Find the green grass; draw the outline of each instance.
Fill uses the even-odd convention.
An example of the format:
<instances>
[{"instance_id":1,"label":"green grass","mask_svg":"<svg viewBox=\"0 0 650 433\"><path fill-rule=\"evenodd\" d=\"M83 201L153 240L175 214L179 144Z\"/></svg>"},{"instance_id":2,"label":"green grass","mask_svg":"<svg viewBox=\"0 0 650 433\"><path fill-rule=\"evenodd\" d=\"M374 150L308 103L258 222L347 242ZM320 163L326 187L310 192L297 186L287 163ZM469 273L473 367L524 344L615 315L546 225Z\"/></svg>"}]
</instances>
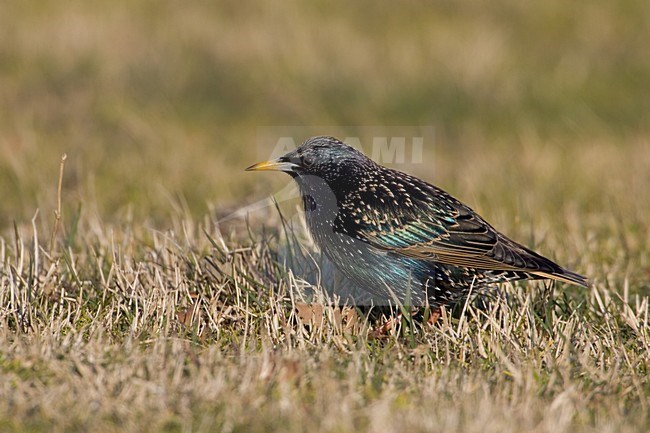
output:
<instances>
[{"instance_id":1,"label":"green grass","mask_svg":"<svg viewBox=\"0 0 650 433\"><path fill-rule=\"evenodd\" d=\"M30 432L143 431L187 432L242 431L638 432L650 430L648 301L650 294L650 130L650 62L647 55L649 5L641 1L599 2L587 6L563 2L525 3L504 0L485 4L435 2L426 8L414 1L397 7L366 1L334 5L324 2L180 4L172 1L125 3L99 2L3 2L0 6L0 412L0 431ZM286 232L274 206L224 222L223 216L280 190L289 180L279 174L241 172L244 167L268 157L275 143L265 141L263 132L276 125L295 125L348 137L365 126L428 125L435 127L435 145L425 149L425 163L397 166L441 186L476 209L504 233L592 279L592 288L524 283L500 287L483 303L469 303L464 314L449 311L433 329L406 322L383 342L367 337L373 322L361 314L324 307L309 318L300 300L305 289L321 291L303 282L313 267L285 266ZM55 231L59 164L62 153L68 154L61 191L62 221ZM284 216L296 223L296 200L279 203ZM304 240L303 251L319 258L312 244Z\"/></svg>"}]
</instances>

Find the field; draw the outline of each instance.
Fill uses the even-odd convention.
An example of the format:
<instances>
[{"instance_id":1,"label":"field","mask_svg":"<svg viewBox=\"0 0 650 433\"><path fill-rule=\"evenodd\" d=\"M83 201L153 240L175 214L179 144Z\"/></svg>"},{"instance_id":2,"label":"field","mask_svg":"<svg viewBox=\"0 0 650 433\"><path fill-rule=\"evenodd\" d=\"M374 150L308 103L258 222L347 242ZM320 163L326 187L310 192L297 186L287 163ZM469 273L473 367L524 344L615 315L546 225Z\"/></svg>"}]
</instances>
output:
<instances>
[{"instance_id":1,"label":"field","mask_svg":"<svg viewBox=\"0 0 650 433\"><path fill-rule=\"evenodd\" d=\"M0 3L0 432L262 432L641 432L650 430L650 330L648 321L650 289L650 69L650 3L638 1L577 3L500 0L484 4L464 2L406 2L399 6L367 1L333 4L326 2L113 2L101 0L89 2L4 2ZM322 291L306 282L308 270L287 260L287 239L300 236L299 201L286 198L287 176L277 173L245 173L243 169L272 155L278 134L291 134L298 141L318 132L345 137L393 136L422 128L433 132L421 159L389 164L437 184L471 206L504 233L591 279L590 289L539 282L509 284L495 289L491 296L451 308L434 327L404 321L386 339L371 339L367 333L378 321L353 308L302 304L305 289L318 299ZM301 240L301 257L319 257L308 239Z\"/></svg>"}]
</instances>

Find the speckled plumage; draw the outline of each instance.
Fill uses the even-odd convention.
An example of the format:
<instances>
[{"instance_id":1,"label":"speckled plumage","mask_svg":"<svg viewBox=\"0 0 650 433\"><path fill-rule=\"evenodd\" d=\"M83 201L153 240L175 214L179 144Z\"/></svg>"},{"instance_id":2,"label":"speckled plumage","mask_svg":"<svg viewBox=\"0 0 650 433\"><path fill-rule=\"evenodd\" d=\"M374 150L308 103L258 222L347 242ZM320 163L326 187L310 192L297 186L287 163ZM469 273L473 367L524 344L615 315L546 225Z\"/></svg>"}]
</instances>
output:
<instances>
[{"instance_id":1,"label":"speckled plumage","mask_svg":"<svg viewBox=\"0 0 650 433\"><path fill-rule=\"evenodd\" d=\"M300 147L275 161L254 165L248 170L280 170L289 173L299 186L305 209L308 228L318 246L343 274L362 289L372 294L375 304L393 304L397 301L413 305L441 306L466 297L471 290L482 291L496 283L519 279L547 278L587 286L585 278L560 266L501 234L471 209L442 190L418 178L377 164L358 151L331 137L315 137L306 141Z\"/></svg>"}]
</instances>

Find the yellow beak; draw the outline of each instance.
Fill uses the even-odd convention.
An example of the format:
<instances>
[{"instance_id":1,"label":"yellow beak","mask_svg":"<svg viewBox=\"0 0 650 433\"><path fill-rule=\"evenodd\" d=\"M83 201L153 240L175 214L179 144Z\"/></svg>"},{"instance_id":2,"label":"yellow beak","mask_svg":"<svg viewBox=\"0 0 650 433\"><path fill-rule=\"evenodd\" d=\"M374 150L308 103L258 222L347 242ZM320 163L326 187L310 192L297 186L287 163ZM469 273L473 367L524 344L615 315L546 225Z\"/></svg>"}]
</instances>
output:
<instances>
[{"instance_id":1,"label":"yellow beak","mask_svg":"<svg viewBox=\"0 0 650 433\"><path fill-rule=\"evenodd\" d=\"M298 165L288 161L283 161L281 157L280 159L263 162L255 164L245 169L247 171L293 171Z\"/></svg>"}]
</instances>

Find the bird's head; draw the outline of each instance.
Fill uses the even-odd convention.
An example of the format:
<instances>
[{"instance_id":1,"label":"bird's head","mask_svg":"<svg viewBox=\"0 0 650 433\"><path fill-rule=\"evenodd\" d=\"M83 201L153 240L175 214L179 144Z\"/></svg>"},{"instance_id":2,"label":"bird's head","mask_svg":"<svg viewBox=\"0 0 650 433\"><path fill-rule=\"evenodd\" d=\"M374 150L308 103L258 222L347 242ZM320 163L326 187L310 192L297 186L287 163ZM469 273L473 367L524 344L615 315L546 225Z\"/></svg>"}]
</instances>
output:
<instances>
[{"instance_id":1,"label":"bird's head","mask_svg":"<svg viewBox=\"0 0 650 433\"><path fill-rule=\"evenodd\" d=\"M316 136L308 139L296 149L277 159L256 164L247 168L246 171L272 170L285 172L298 180L302 177L315 176L320 178L329 183L344 178L364 169L369 165L374 164L371 160L357 150L332 137L322 136Z\"/></svg>"}]
</instances>

